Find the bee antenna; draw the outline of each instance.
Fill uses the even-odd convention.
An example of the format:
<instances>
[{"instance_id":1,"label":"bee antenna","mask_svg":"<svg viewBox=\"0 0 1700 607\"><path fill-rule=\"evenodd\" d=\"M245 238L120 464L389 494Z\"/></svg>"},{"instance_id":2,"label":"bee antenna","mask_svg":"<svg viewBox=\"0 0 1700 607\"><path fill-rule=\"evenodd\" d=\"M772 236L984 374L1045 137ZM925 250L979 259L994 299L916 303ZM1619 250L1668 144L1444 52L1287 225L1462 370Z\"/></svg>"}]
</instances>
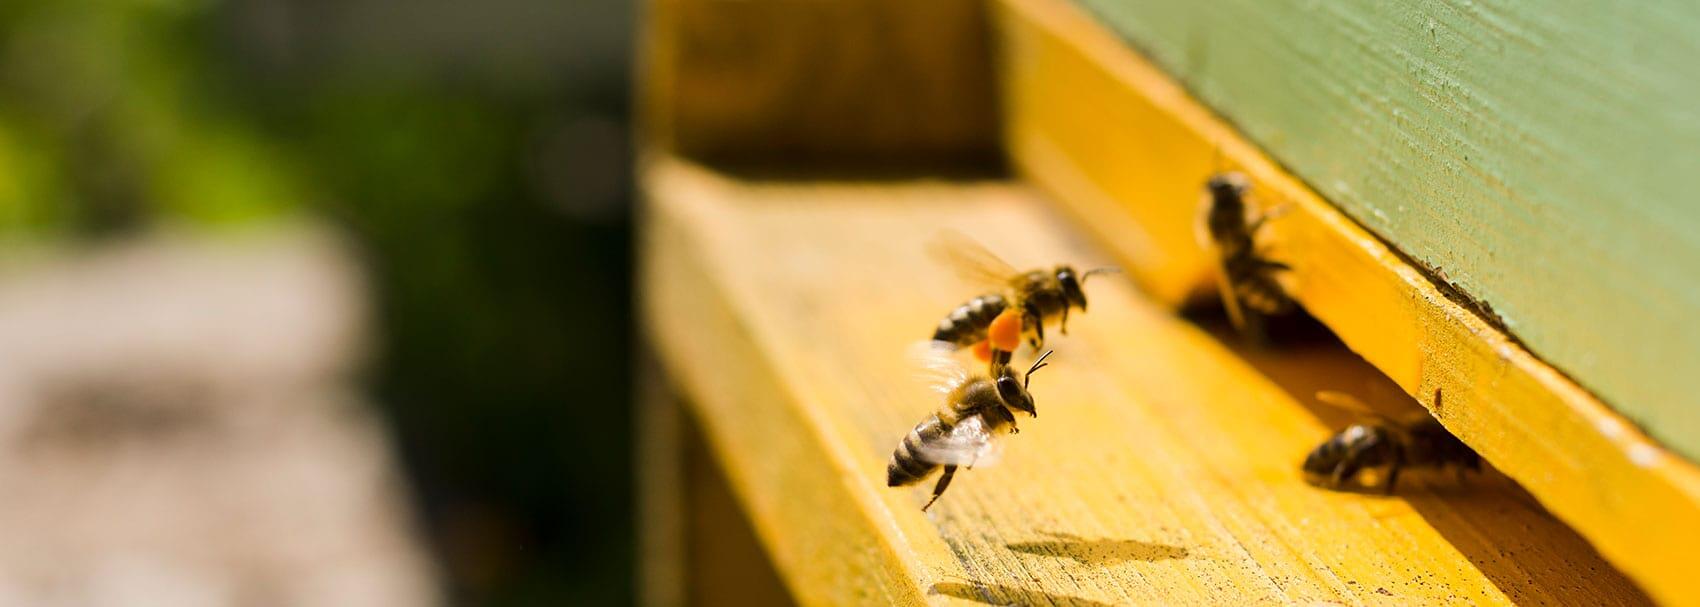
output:
<instances>
[{"instance_id":1,"label":"bee antenna","mask_svg":"<svg viewBox=\"0 0 1700 607\"><path fill-rule=\"evenodd\" d=\"M1111 266L1107 266L1105 267L1095 268L1087 270L1081 276L1080 281L1083 285L1089 277L1095 274L1112 274L1110 273L1119 274L1123 272L1119 267Z\"/></svg>"},{"instance_id":2,"label":"bee antenna","mask_svg":"<svg viewBox=\"0 0 1700 607\"><path fill-rule=\"evenodd\" d=\"M1046 351L1037 358L1032 367L1028 370L1024 376L1023 387L1026 388L1030 382L1031 375L1038 370L1048 365L1045 361L1054 351Z\"/></svg>"}]
</instances>

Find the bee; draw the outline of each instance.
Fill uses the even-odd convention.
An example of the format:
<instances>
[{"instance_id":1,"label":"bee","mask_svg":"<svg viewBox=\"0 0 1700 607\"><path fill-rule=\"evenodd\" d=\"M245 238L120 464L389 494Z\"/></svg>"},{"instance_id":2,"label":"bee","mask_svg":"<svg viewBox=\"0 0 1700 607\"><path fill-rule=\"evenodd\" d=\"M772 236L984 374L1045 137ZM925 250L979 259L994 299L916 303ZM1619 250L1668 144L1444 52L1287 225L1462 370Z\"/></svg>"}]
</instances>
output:
<instances>
[{"instance_id":1,"label":"bee","mask_svg":"<svg viewBox=\"0 0 1700 607\"><path fill-rule=\"evenodd\" d=\"M927 510L949 486L958 467L993 463L1002 447L997 438L1003 434L1019 432L1013 413L1020 411L1036 418L1036 407L1027 386L1033 373L1047 365L1048 351L1041 355L1018 381L1012 368L1007 365L998 366L995 376L971 375L952 359L953 344L926 341L911 351L925 370L934 376L934 389L944 394L944 405L908 433L892 453L887 470L888 487L897 487L918 483L942 466L943 472L923 510Z\"/></svg>"},{"instance_id":2,"label":"bee","mask_svg":"<svg viewBox=\"0 0 1700 607\"><path fill-rule=\"evenodd\" d=\"M1449 432L1432 417L1409 423L1401 423L1382 415L1371 412L1357 399L1343 393L1324 391L1316 394L1318 401L1366 413L1378 419L1373 423L1354 424L1325 441L1308 454L1302 467L1307 483L1329 489L1348 490L1362 486L1356 483L1363 470L1383 469L1378 487L1386 494L1393 493L1400 471L1405 468L1453 469L1461 482L1466 471L1481 472L1481 460L1479 455ZM1438 407L1442 394L1437 390L1434 396Z\"/></svg>"},{"instance_id":3,"label":"bee","mask_svg":"<svg viewBox=\"0 0 1700 607\"><path fill-rule=\"evenodd\" d=\"M1218 290L1231 321L1237 330L1247 334L1260 333L1260 317L1283 314L1292 309L1293 303L1275 273L1291 269L1287 264L1266 258L1257 248L1256 235L1265 222L1280 213L1258 213L1247 205L1245 195L1250 186L1243 174L1230 172L1213 175L1207 182L1201 211L1196 226L1196 236L1215 264Z\"/></svg>"},{"instance_id":4,"label":"bee","mask_svg":"<svg viewBox=\"0 0 1700 607\"><path fill-rule=\"evenodd\" d=\"M1019 271L977 243L957 233L947 232L931 245L931 252L951 266L969 282L998 289L973 298L951 311L937 326L932 336L933 341L948 343L957 348L975 346L977 355L984 360L996 355L989 351L1013 351L1023 335L1036 351L1044 347L1044 322L1055 321L1065 336L1070 309L1076 308L1085 313L1088 304L1082 286L1091 275L1120 271L1112 267L1091 269L1083 273L1068 265L1059 265L1049 269ZM995 323L1007 323L1010 338L1009 343L988 343L988 336L1002 332L993 330Z\"/></svg>"}]
</instances>

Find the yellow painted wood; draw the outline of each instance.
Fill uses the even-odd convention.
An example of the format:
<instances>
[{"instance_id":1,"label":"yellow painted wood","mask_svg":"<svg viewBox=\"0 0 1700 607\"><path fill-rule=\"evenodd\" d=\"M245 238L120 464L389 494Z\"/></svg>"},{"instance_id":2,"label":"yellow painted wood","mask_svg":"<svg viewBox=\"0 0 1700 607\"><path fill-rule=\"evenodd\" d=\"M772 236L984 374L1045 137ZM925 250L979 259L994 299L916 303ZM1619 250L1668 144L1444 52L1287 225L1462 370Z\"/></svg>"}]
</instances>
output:
<instances>
[{"instance_id":1,"label":"yellow painted wood","mask_svg":"<svg viewBox=\"0 0 1700 607\"><path fill-rule=\"evenodd\" d=\"M795 604L786 592L722 473L683 406L652 361L640 356L637 410L639 517L637 604L649 607L782 607Z\"/></svg>"},{"instance_id":2,"label":"yellow painted wood","mask_svg":"<svg viewBox=\"0 0 1700 607\"><path fill-rule=\"evenodd\" d=\"M1297 299L1351 347L1428 407L1447 426L1594 543L1610 559L1660 599L1673 603L1700 602L1700 583L1689 558L1700 535L1700 471L1652 441L1596 399L1449 297L1437 284L1277 166L1111 34L1065 0L1003 0L998 9L1008 149L1022 171L1080 218L1106 246L1127 262L1152 294L1174 303L1207 282L1207 267L1191 237L1200 186L1212 171L1235 168L1251 176L1257 202L1267 208L1286 205L1290 212L1268 225L1272 256L1292 265ZM1444 408L1437 407L1431 395L1444 390Z\"/></svg>"},{"instance_id":3,"label":"yellow painted wood","mask_svg":"<svg viewBox=\"0 0 1700 607\"><path fill-rule=\"evenodd\" d=\"M1585 543L1500 476L1480 478L1461 490L1415 478L1399 498L1337 493L1309 487L1297 475L1303 455L1345 421L1336 413L1313 411L1292 396L1322 387L1374 393L1373 373L1340 348L1245 357L1120 281L1090 283L1091 312L1071 319L1069 336L1052 336L1053 365L1032 378L1039 418L1022 419L1000 465L965 471L931 512L920 512L926 488L885 488L885 460L905 432L939 404L914 380L903 350L928 334L940 316L973 292L925 255L926 242L948 228L985 240L1017 265L1102 262L1029 188L1005 182L756 182L740 180L680 161L660 159L642 173L648 201L642 235L644 326L669 376L686 393L713 451L793 596L805 604L1136 604L1643 604L1648 600Z\"/></svg>"}]
</instances>

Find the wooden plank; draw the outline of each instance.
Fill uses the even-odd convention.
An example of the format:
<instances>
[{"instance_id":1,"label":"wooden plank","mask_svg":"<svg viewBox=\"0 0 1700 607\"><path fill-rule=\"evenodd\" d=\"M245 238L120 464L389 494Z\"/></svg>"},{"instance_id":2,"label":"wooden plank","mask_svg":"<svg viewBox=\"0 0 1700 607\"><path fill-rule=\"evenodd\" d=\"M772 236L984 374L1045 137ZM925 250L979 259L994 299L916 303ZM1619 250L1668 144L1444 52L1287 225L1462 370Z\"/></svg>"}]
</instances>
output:
<instances>
[{"instance_id":1,"label":"wooden plank","mask_svg":"<svg viewBox=\"0 0 1700 607\"><path fill-rule=\"evenodd\" d=\"M762 163L779 157L794 167L801 163L905 168L986 164L996 159L996 116L983 3L967 0L940 0L918 3L905 0L813 0L651 0L642 50L642 102L647 139L685 154L728 161Z\"/></svg>"},{"instance_id":2,"label":"wooden plank","mask_svg":"<svg viewBox=\"0 0 1700 607\"><path fill-rule=\"evenodd\" d=\"M638 531L636 591L637 604L647 607L671 607L685 604L687 592L686 517L688 508L684 454L686 450L681 405L665 384L663 373L651 357L639 356L635 365L636 421L635 435L638 502Z\"/></svg>"},{"instance_id":3,"label":"wooden plank","mask_svg":"<svg viewBox=\"0 0 1700 607\"><path fill-rule=\"evenodd\" d=\"M884 487L885 459L904 433L937 406L936 397L915 384L902 352L970 291L922 253L926 242L947 227L986 240L1019 264L1098 261L1029 188L1007 183L875 182L750 182L668 159L648 167L643 176L649 202L643 239L645 325L669 374L688 394L710 443L793 595L805 604L976 603L1062 605L1310 603L1376 604L1561 602L1643 604L1647 600L1580 539L1500 476L1478 479L1463 491L1419 480L1395 498L1315 490L1299 478L1298 463L1340 420L1312 412L1289 393L1325 385L1352 390L1377 375L1341 351L1248 360L1119 281L1093 282L1091 312L1071 321L1071 335L1052 339L1055 364L1032 379L1041 418L1022 420L1002 464L962 473L943 500L923 514L924 489Z\"/></svg>"},{"instance_id":4,"label":"wooden plank","mask_svg":"<svg viewBox=\"0 0 1700 607\"><path fill-rule=\"evenodd\" d=\"M1181 2L1078 0L1322 195L1425 267L1443 271L1447 281L1487 304L1532 350L1611 403L1661 441L1692 458L1700 458L1700 418L1691 381L1700 373L1700 235L1700 207L1692 199L1700 184L1700 61L1700 3L1546 4L1446 1L1319 3L1312 0Z\"/></svg>"},{"instance_id":5,"label":"wooden plank","mask_svg":"<svg viewBox=\"0 0 1700 607\"><path fill-rule=\"evenodd\" d=\"M997 14L1005 60L1008 146L1021 169L1051 192L1133 267L1149 291L1172 303L1207 281L1207 268L1190 236L1200 185L1212 171L1233 168L1249 174L1261 205L1289 207L1289 212L1269 227L1272 255L1292 265L1297 299L1350 346L1427 406L1449 428L1529 490L1659 598L1678 603L1700 595L1700 580L1689 574L1687 556L1700 532L1700 475L1692 464L1663 449L1588 393L1459 304L1429 278L1279 167L1192 99L1180 87L1068 2L1057 0L1007 0ZM1431 399L1436 390L1445 390L1444 411Z\"/></svg>"},{"instance_id":6,"label":"wooden plank","mask_svg":"<svg viewBox=\"0 0 1700 607\"><path fill-rule=\"evenodd\" d=\"M781 607L795 605L772 566L724 475L694 424L688 424L683 435L689 509L688 543L689 549L689 605L704 607Z\"/></svg>"},{"instance_id":7,"label":"wooden plank","mask_svg":"<svg viewBox=\"0 0 1700 607\"><path fill-rule=\"evenodd\" d=\"M638 452L640 524L637 603L651 607L698 606L784 606L793 604L767 558L709 449L651 358L643 357L638 365Z\"/></svg>"}]
</instances>

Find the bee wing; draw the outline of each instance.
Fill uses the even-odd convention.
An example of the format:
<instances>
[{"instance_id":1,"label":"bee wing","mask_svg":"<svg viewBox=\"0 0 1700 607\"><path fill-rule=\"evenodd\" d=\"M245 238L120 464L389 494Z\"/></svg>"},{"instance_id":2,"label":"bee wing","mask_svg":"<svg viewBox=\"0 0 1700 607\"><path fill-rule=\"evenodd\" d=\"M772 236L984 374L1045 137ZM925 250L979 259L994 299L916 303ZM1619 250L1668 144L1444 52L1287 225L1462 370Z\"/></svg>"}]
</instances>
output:
<instances>
[{"instance_id":1,"label":"bee wing","mask_svg":"<svg viewBox=\"0 0 1700 607\"><path fill-rule=\"evenodd\" d=\"M1194 225L1195 237L1199 245L1206 253L1213 266L1213 277L1217 284L1217 290L1232 324L1237 331L1245 331L1245 318L1227 271L1225 260L1217 243L1210 233L1208 219L1212 202L1210 193L1206 190L1200 205L1200 211Z\"/></svg>"},{"instance_id":2,"label":"bee wing","mask_svg":"<svg viewBox=\"0 0 1700 607\"><path fill-rule=\"evenodd\" d=\"M921 341L911 346L908 351L910 360L915 366L917 377L933 391L948 394L970 378L969 373L955 357L956 346L948 342L934 341Z\"/></svg>"},{"instance_id":3,"label":"bee wing","mask_svg":"<svg viewBox=\"0 0 1700 607\"><path fill-rule=\"evenodd\" d=\"M1381 415L1372 409L1360 399L1348 393L1330 390L1320 390L1315 393L1315 399L1319 402L1344 410L1364 415L1372 416Z\"/></svg>"},{"instance_id":4,"label":"bee wing","mask_svg":"<svg viewBox=\"0 0 1700 607\"><path fill-rule=\"evenodd\" d=\"M1001 442L996 440L996 435L987 428L982 417L976 415L964 419L946 433L933 439L922 441L915 454L924 461L936 464L973 467L994 464L1001 456Z\"/></svg>"},{"instance_id":5,"label":"bee wing","mask_svg":"<svg viewBox=\"0 0 1700 607\"><path fill-rule=\"evenodd\" d=\"M1320 390L1314 395L1317 401L1342 410L1348 411L1365 418L1376 420L1389 428L1399 432L1404 432L1409 423L1399 421L1388 415L1375 410L1361 400L1350 394L1342 392L1329 390Z\"/></svg>"},{"instance_id":6,"label":"bee wing","mask_svg":"<svg viewBox=\"0 0 1700 607\"><path fill-rule=\"evenodd\" d=\"M953 269L962 279L976 286L1001 289L1007 287L1010 280L1017 276L1020 272L976 241L954 230L943 230L928 245L929 254Z\"/></svg>"}]
</instances>

